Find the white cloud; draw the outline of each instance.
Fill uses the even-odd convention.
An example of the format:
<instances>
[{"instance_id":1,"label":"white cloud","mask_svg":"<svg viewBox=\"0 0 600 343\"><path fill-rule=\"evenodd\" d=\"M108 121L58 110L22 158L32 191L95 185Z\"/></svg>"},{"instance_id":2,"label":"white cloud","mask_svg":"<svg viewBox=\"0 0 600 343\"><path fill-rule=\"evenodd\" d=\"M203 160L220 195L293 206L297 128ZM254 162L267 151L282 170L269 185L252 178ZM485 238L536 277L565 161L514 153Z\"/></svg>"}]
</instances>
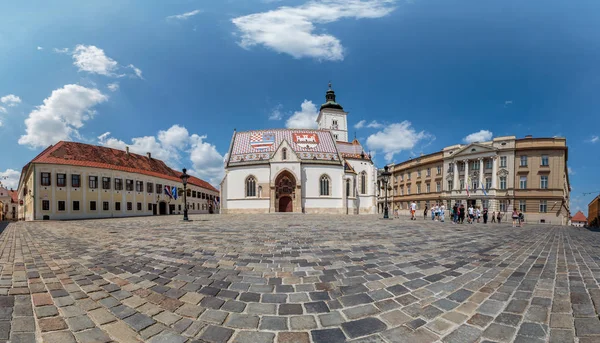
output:
<instances>
[{"instance_id":1,"label":"white cloud","mask_svg":"<svg viewBox=\"0 0 600 343\"><path fill-rule=\"evenodd\" d=\"M367 128L382 128L384 125L380 123L375 120L371 121L367 126Z\"/></svg>"},{"instance_id":2,"label":"white cloud","mask_svg":"<svg viewBox=\"0 0 600 343\"><path fill-rule=\"evenodd\" d=\"M117 82L113 82L115 83L111 83L107 85L107 87L110 91L114 92L118 90L119 88L119 83Z\"/></svg>"},{"instance_id":3,"label":"white cloud","mask_svg":"<svg viewBox=\"0 0 600 343\"><path fill-rule=\"evenodd\" d=\"M467 143L468 144L476 142L483 142L491 140L493 136L493 133L487 130L480 130L480 131L473 133L472 133L467 136L463 138L463 142Z\"/></svg>"},{"instance_id":4,"label":"white cloud","mask_svg":"<svg viewBox=\"0 0 600 343\"><path fill-rule=\"evenodd\" d=\"M386 126L383 130L371 135L367 139L367 147L375 152L379 151L385 154L385 158L388 163L392 160L394 155L400 153L401 151L413 149L420 141L427 139L433 139L433 136L423 131L417 132L411 125L410 121L404 121L400 123L393 123Z\"/></svg>"},{"instance_id":5,"label":"white cloud","mask_svg":"<svg viewBox=\"0 0 600 343\"><path fill-rule=\"evenodd\" d=\"M219 154L215 146L205 141L207 136L201 136L197 134L189 134L188 130L184 127L179 125L174 125L166 130L160 130L156 136L133 137L130 144L125 143L124 141L110 136L110 132L106 132L98 137L98 143L105 146L123 150L128 146L131 152L144 155L149 151L154 158L162 160L171 167L178 170L184 167L190 169L190 174L196 176L209 182L216 187L219 184L223 175L223 163L224 157Z\"/></svg>"},{"instance_id":6,"label":"white cloud","mask_svg":"<svg viewBox=\"0 0 600 343\"><path fill-rule=\"evenodd\" d=\"M277 9L266 12L252 14L235 18L232 21L241 34L240 46L246 49L259 44L280 53L285 53L297 58L309 57L321 60L339 61L344 59L344 49L339 39L329 34L315 32L315 24L323 24L335 22L341 19L348 18L360 19L365 18L379 18L387 15L394 10L393 4L395 0L324 0L320 1L310 1L305 4L295 7L284 6Z\"/></svg>"},{"instance_id":7,"label":"white cloud","mask_svg":"<svg viewBox=\"0 0 600 343\"><path fill-rule=\"evenodd\" d=\"M286 128L290 128L313 129L318 127L316 121L318 114L317 108L313 102L305 99L301 105L301 110L295 112L287 119L286 124Z\"/></svg>"},{"instance_id":8,"label":"white cloud","mask_svg":"<svg viewBox=\"0 0 600 343\"><path fill-rule=\"evenodd\" d=\"M168 20L187 20L187 19L200 13L201 13L201 11L197 9L198 10L195 10L181 14L169 16L165 18Z\"/></svg>"},{"instance_id":9,"label":"white cloud","mask_svg":"<svg viewBox=\"0 0 600 343\"><path fill-rule=\"evenodd\" d=\"M132 69L135 73L138 78L143 79L142 74L142 70L136 67L132 64L129 64L128 67Z\"/></svg>"},{"instance_id":10,"label":"white cloud","mask_svg":"<svg viewBox=\"0 0 600 343\"><path fill-rule=\"evenodd\" d=\"M600 139L599 136L595 135L594 134L588 142L593 143L599 142L597 141Z\"/></svg>"},{"instance_id":11,"label":"white cloud","mask_svg":"<svg viewBox=\"0 0 600 343\"><path fill-rule=\"evenodd\" d=\"M574 175L577 173L570 167L568 167L568 174L570 175Z\"/></svg>"},{"instance_id":12,"label":"white cloud","mask_svg":"<svg viewBox=\"0 0 600 343\"><path fill-rule=\"evenodd\" d=\"M283 116L282 110L283 106L282 104L278 104L271 112L270 117L269 115L269 120L281 120Z\"/></svg>"},{"instance_id":13,"label":"white cloud","mask_svg":"<svg viewBox=\"0 0 600 343\"><path fill-rule=\"evenodd\" d=\"M65 54L69 53L70 49L68 48L53 48L53 51L56 53Z\"/></svg>"},{"instance_id":14,"label":"white cloud","mask_svg":"<svg viewBox=\"0 0 600 343\"><path fill-rule=\"evenodd\" d=\"M43 47L39 46L37 46L37 50L43 50Z\"/></svg>"},{"instance_id":15,"label":"white cloud","mask_svg":"<svg viewBox=\"0 0 600 343\"><path fill-rule=\"evenodd\" d=\"M513 101L511 100L506 100L504 104L505 106L505 107L509 105L512 105L513 103Z\"/></svg>"},{"instance_id":16,"label":"white cloud","mask_svg":"<svg viewBox=\"0 0 600 343\"><path fill-rule=\"evenodd\" d=\"M13 107L16 106L22 102L20 98L20 97L17 96L13 94L9 94L0 98L0 102L4 104L9 107Z\"/></svg>"},{"instance_id":17,"label":"white cloud","mask_svg":"<svg viewBox=\"0 0 600 343\"><path fill-rule=\"evenodd\" d=\"M0 127L3 126L3 123L0 119Z\"/></svg>"},{"instance_id":18,"label":"white cloud","mask_svg":"<svg viewBox=\"0 0 600 343\"><path fill-rule=\"evenodd\" d=\"M45 147L61 140L70 140L73 136L79 137L78 129L84 126L84 122L92 118L95 113L93 107L109 99L97 89L84 87L79 85L70 84L58 89L54 90L50 96L44 100L42 105L33 110L25 121L26 129L26 134L21 136L18 143L22 145L28 145L32 147Z\"/></svg>"},{"instance_id":19,"label":"white cloud","mask_svg":"<svg viewBox=\"0 0 600 343\"><path fill-rule=\"evenodd\" d=\"M366 120L362 120L360 121L354 125L355 130L356 129L359 129L364 127L366 123Z\"/></svg>"},{"instance_id":20,"label":"white cloud","mask_svg":"<svg viewBox=\"0 0 600 343\"><path fill-rule=\"evenodd\" d=\"M10 169L8 169L0 173L0 182L5 188L10 189L16 190L17 189L20 176L20 172L16 170Z\"/></svg>"},{"instance_id":21,"label":"white cloud","mask_svg":"<svg viewBox=\"0 0 600 343\"><path fill-rule=\"evenodd\" d=\"M108 76L113 76L118 67L118 62L107 56L102 49L92 45L86 46L81 44L76 46L73 53L74 65L78 67L79 71L83 71Z\"/></svg>"}]
</instances>

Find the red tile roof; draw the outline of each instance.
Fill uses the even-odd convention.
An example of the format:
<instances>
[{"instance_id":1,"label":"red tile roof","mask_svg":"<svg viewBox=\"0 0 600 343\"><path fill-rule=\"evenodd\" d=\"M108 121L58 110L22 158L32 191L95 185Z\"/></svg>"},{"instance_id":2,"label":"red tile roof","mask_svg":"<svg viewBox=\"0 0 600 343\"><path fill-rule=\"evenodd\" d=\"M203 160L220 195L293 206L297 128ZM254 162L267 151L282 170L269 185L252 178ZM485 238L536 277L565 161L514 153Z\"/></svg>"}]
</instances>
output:
<instances>
[{"instance_id":1,"label":"red tile roof","mask_svg":"<svg viewBox=\"0 0 600 343\"><path fill-rule=\"evenodd\" d=\"M583 211L578 211L571 219L572 222L587 222L587 218L585 216L582 212Z\"/></svg>"},{"instance_id":2,"label":"red tile roof","mask_svg":"<svg viewBox=\"0 0 600 343\"><path fill-rule=\"evenodd\" d=\"M18 192L14 190L9 190L8 192L11 197L12 202L14 203L18 203Z\"/></svg>"},{"instance_id":3,"label":"red tile roof","mask_svg":"<svg viewBox=\"0 0 600 343\"><path fill-rule=\"evenodd\" d=\"M357 139L354 139L352 142L336 141L336 145L338 150L342 156L342 157L346 158L363 159L362 154L364 154L364 158L368 160L371 159L369 155L365 153L363 147Z\"/></svg>"},{"instance_id":4,"label":"red tile roof","mask_svg":"<svg viewBox=\"0 0 600 343\"><path fill-rule=\"evenodd\" d=\"M163 161L153 158L132 153L128 153L121 150L75 142L60 141L56 144L49 147L30 162L32 163L55 164L108 169L147 175L182 182L179 176L183 173L174 170L167 166ZM214 191L219 191L207 182L193 176L188 179L188 183L203 188Z\"/></svg>"}]
</instances>

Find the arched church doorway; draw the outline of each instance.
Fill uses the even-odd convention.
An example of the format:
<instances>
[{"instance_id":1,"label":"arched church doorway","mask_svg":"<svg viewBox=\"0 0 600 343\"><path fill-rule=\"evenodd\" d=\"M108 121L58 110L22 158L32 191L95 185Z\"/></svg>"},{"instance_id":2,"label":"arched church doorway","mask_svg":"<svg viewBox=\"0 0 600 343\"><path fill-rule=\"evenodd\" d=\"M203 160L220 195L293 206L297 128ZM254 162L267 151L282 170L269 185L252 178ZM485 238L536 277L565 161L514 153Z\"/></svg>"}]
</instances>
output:
<instances>
[{"instance_id":1,"label":"arched church doorway","mask_svg":"<svg viewBox=\"0 0 600 343\"><path fill-rule=\"evenodd\" d=\"M167 213L167 203L163 201L162 201L160 202L159 203L159 215L166 215Z\"/></svg>"},{"instance_id":2,"label":"arched church doorway","mask_svg":"<svg viewBox=\"0 0 600 343\"><path fill-rule=\"evenodd\" d=\"M280 173L277 178L275 184L275 198L277 202L277 207L278 212L293 212L293 201L295 197L296 181L294 176L287 170Z\"/></svg>"}]
</instances>

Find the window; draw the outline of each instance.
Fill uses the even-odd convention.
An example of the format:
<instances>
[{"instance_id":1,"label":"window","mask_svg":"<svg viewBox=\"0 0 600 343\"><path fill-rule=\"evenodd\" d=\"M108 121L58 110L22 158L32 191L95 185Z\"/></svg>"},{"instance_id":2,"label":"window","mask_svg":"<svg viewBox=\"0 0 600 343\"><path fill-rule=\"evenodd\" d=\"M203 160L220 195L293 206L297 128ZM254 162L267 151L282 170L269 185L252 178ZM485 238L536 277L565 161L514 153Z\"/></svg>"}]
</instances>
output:
<instances>
[{"instance_id":1,"label":"window","mask_svg":"<svg viewBox=\"0 0 600 343\"><path fill-rule=\"evenodd\" d=\"M506 168L507 166L507 157L505 156L501 156L500 159L500 167L502 167Z\"/></svg>"},{"instance_id":2,"label":"window","mask_svg":"<svg viewBox=\"0 0 600 343\"><path fill-rule=\"evenodd\" d=\"M527 166L527 157L526 155L522 155L521 157L520 155L520 166Z\"/></svg>"},{"instance_id":3,"label":"window","mask_svg":"<svg viewBox=\"0 0 600 343\"><path fill-rule=\"evenodd\" d=\"M459 163L459 171L465 171L465 163L461 163L460 165Z\"/></svg>"},{"instance_id":4,"label":"window","mask_svg":"<svg viewBox=\"0 0 600 343\"><path fill-rule=\"evenodd\" d=\"M111 182L109 177L102 177L102 189L106 190L110 189Z\"/></svg>"},{"instance_id":5,"label":"window","mask_svg":"<svg viewBox=\"0 0 600 343\"><path fill-rule=\"evenodd\" d=\"M66 174L57 174L57 186L60 187L66 187Z\"/></svg>"},{"instance_id":6,"label":"window","mask_svg":"<svg viewBox=\"0 0 600 343\"><path fill-rule=\"evenodd\" d=\"M545 200L540 200L540 205L539 212L542 213L546 213L547 211L547 201Z\"/></svg>"},{"instance_id":7,"label":"window","mask_svg":"<svg viewBox=\"0 0 600 343\"><path fill-rule=\"evenodd\" d=\"M42 210L45 211L49 211L50 209L50 204L49 200L42 200Z\"/></svg>"},{"instance_id":8,"label":"window","mask_svg":"<svg viewBox=\"0 0 600 343\"><path fill-rule=\"evenodd\" d=\"M489 208L489 200L487 199L482 199L482 208L485 209Z\"/></svg>"},{"instance_id":9,"label":"window","mask_svg":"<svg viewBox=\"0 0 600 343\"><path fill-rule=\"evenodd\" d=\"M108 201L104 201L103 204L103 211L109 211L109 203Z\"/></svg>"},{"instance_id":10,"label":"window","mask_svg":"<svg viewBox=\"0 0 600 343\"><path fill-rule=\"evenodd\" d=\"M502 176L498 179L500 179L500 189L503 190L507 189L506 177L504 176Z\"/></svg>"},{"instance_id":11,"label":"window","mask_svg":"<svg viewBox=\"0 0 600 343\"><path fill-rule=\"evenodd\" d=\"M427 168L426 172L426 176L429 177L431 174L431 168Z\"/></svg>"},{"instance_id":12,"label":"window","mask_svg":"<svg viewBox=\"0 0 600 343\"><path fill-rule=\"evenodd\" d=\"M520 179L520 189L527 189L527 177L525 176L521 176Z\"/></svg>"},{"instance_id":13,"label":"window","mask_svg":"<svg viewBox=\"0 0 600 343\"><path fill-rule=\"evenodd\" d=\"M133 210L132 203L133 202L127 202L127 209L128 211L132 211Z\"/></svg>"},{"instance_id":14,"label":"window","mask_svg":"<svg viewBox=\"0 0 600 343\"><path fill-rule=\"evenodd\" d=\"M526 201L522 200L520 200L519 203L519 211L524 212L526 212Z\"/></svg>"},{"instance_id":15,"label":"window","mask_svg":"<svg viewBox=\"0 0 600 343\"><path fill-rule=\"evenodd\" d=\"M400 176L400 180L401 182L404 181L404 174L401 174Z\"/></svg>"},{"instance_id":16,"label":"window","mask_svg":"<svg viewBox=\"0 0 600 343\"><path fill-rule=\"evenodd\" d=\"M409 171L407 174L407 178L405 179L410 180L411 180L411 174Z\"/></svg>"},{"instance_id":17,"label":"window","mask_svg":"<svg viewBox=\"0 0 600 343\"><path fill-rule=\"evenodd\" d=\"M492 182L492 178L486 178L485 181L485 186L486 190L489 190L491 188Z\"/></svg>"},{"instance_id":18,"label":"window","mask_svg":"<svg viewBox=\"0 0 600 343\"><path fill-rule=\"evenodd\" d=\"M143 203L139 202L137 204L137 209L138 211L142 211L142 204Z\"/></svg>"},{"instance_id":19,"label":"window","mask_svg":"<svg viewBox=\"0 0 600 343\"><path fill-rule=\"evenodd\" d=\"M480 168L480 162L478 161L473 161L470 168L472 169L470 170L479 170Z\"/></svg>"},{"instance_id":20,"label":"window","mask_svg":"<svg viewBox=\"0 0 600 343\"><path fill-rule=\"evenodd\" d=\"M197 193L196 191L192 191L192 197L194 198L198 197L197 196L196 192Z\"/></svg>"},{"instance_id":21,"label":"window","mask_svg":"<svg viewBox=\"0 0 600 343\"><path fill-rule=\"evenodd\" d=\"M155 192L153 190L153 183L148 182L146 185L147 191L147 193L151 193Z\"/></svg>"},{"instance_id":22,"label":"window","mask_svg":"<svg viewBox=\"0 0 600 343\"><path fill-rule=\"evenodd\" d=\"M161 184L156 184L156 194L161 194L163 193L163 189ZM179 195L183 196L183 192L182 194Z\"/></svg>"},{"instance_id":23,"label":"window","mask_svg":"<svg viewBox=\"0 0 600 343\"><path fill-rule=\"evenodd\" d=\"M90 210L92 211L96 211L96 201L90 201Z\"/></svg>"},{"instance_id":24,"label":"window","mask_svg":"<svg viewBox=\"0 0 600 343\"><path fill-rule=\"evenodd\" d=\"M350 197L350 180L348 179L346 179L346 197Z\"/></svg>"},{"instance_id":25,"label":"window","mask_svg":"<svg viewBox=\"0 0 600 343\"><path fill-rule=\"evenodd\" d=\"M436 192L441 192L441 182L437 181L439 182L436 182Z\"/></svg>"},{"instance_id":26,"label":"window","mask_svg":"<svg viewBox=\"0 0 600 343\"><path fill-rule=\"evenodd\" d=\"M421 170L417 170L417 178L420 178L421 176Z\"/></svg>"},{"instance_id":27,"label":"window","mask_svg":"<svg viewBox=\"0 0 600 343\"><path fill-rule=\"evenodd\" d=\"M80 209L80 205L79 201L73 201L72 204L72 209L75 211L79 211Z\"/></svg>"},{"instance_id":28,"label":"window","mask_svg":"<svg viewBox=\"0 0 600 343\"><path fill-rule=\"evenodd\" d=\"M255 197L256 195L256 179L252 176L251 176L246 179L246 197Z\"/></svg>"},{"instance_id":29,"label":"window","mask_svg":"<svg viewBox=\"0 0 600 343\"><path fill-rule=\"evenodd\" d=\"M447 181L448 187L448 191L454 190L453 189L453 180L449 180Z\"/></svg>"},{"instance_id":30,"label":"window","mask_svg":"<svg viewBox=\"0 0 600 343\"><path fill-rule=\"evenodd\" d=\"M65 211L66 207L65 201L58 201L58 211Z\"/></svg>"},{"instance_id":31,"label":"window","mask_svg":"<svg viewBox=\"0 0 600 343\"><path fill-rule=\"evenodd\" d=\"M327 175L323 175L320 179L320 195L323 196L329 196L330 194L329 186L330 184L330 180L328 176Z\"/></svg>"},{"instance_id":32,"label":"window","mask_svg":"<svg viewBox=\"0 0 600 343\"><path fill-rule=\"evenodd\" d=\"M136 192L143 192L143 181L136 181Z\"/></svg>"},{"instance_id":33,"label":"window","mask_svg":"<svg viewBox=\"0 0 600 343\"><path fill-rule=\"evenodd\" d=\"M77 188L81 187L80 184L80 175L72 174L72 186L73 188Z\"/></svg>"},{"instance_id":34,"label":"window","mask_svg":"<svg viewBox=\"0 0 600 343\"><path fill-rule=\"evenodd\" d=\"M43 172L41 174L41 185L44 186L50 186L51 184L51 173L47 173Z\"/></svg>"},{"instance_id":35,"label":"window","mask_svg":"<svg viewBox=\"0 0 600 343\"><path fill-rule=\"evenodd\" d=\"M282 160L287 160L287 150L288 149L284 148L282 150Z\"/></svg>"},{"instance_id":36,"label":"window","mask_svg":"<svg viewBox=\"0 0 600 343\"><path fill-rule=\"evenodd\" d=\"M460 179L460 188L458 189L462 190L465 189L465 183L464 179Z\"/></svg>"},{"instance_id":37,"label":"window","mask_svg":"<svg viewBox=\"0 0 600 343\"><path fill-rule=\"evenodd\" d=\"M478 185L478 180L472 180L472 189L469 191L474 192L478 189L479 183Z\"/></svg>"},{"instance_id":38,"label":"window","mask_svg":"<svg viewBox=\"0 0 600 343\"><path fill-rule=\"evenodd\" d=\"M129 179L126 179L126 190L129 191L133 191L133 180Z\"/></svg>"},{"instance_id":39,"label":"window","mask_svg":"<svg viewBox=\"0 0 600 343\"><path fill-rule=\"evenodd\" d=\"M120 211L121 209L121 203L119 202L115 202L115 209L116 211Z\"/></svg>"},{"instance_id":40,"label":"window","mask_svg":"<svg viewBox=\"0 0 600 343\"><path fill-rule=\"evenodd\" d=\"M407 185L407 195L410 195L411 194L410 185Z\"/></svg>"},{"instance_id":41,"label":"window","mask_svg":"<svg viewBox=\"0 0 600 343\"><path fill-rule=\"evenodd\" d=\"M367 177L366 172L363 171L361 174L361 194L366 194L367 192Z\"/></svg>"},{"instance_id":42,"label":"window","mask_svg":"<svg viewBox=\"0 0 600 343\"><path fill-rule=\"evenodd\" d=\"M333 135L335 140L337 141L338 139L338 134L335 134Z\"/></svg>"},{"instance_id":43,"label":"window","mask_svg":"<svg viewBox=\"0 0 600 343\"><path fill-rule=\"evenodd\" d=\"M499 207L500 211L502 212L506 212L507 208L507 205L506 200L500 200Z\"/></svg>"},{"instance_id":44,"label":"window","mask_svg":"<svg viewBox=\"0 0 600 343\"><path fill-rule=\"evenodd\" d=\"M540 188L543 189L547 189L548 187L548 176L540 176Z\"/></svg>"},{"instance_id":45,"label":"window","mask_svg":"<svg viewBox=\"0 0 600 343\"><path fill-rule=\"evenodd\" d=\"M153 210L152 203L148 203L147 209L148 211L152 211ZM181 206L180 204L179 207ZM180 208L179 209L180 211Z\"/></svg>"},{"instance_id":46,"label":"window","mask_svg":"<svg viewBox=\"0 0 600 343\"><path fill-rule=\"evenodd\" d=\"M426 193L430 193L431 192L430 187L430 183L427 183L426 186Z\"/></svg>"},{"instance_id":47,"label":"window","mask_svg":"<svg viewBox=\"0 0 600 343\"><path fill-rule=\"evenodd\" d=\"M549 166L549 159L548 155L542 155L541 161L541 165L544 166Z\"/></svg>"},{"instance_id":48,"label":"window","mask_svg":"<svg viewBox=\"0 0 600 343\"><path fill-rule=\"evenodd\" d=\"M442 166L437 166L437 175L440 175L442 172Z\"/></svg>"},{"instance_id":49,"label":"window","mask_svg":"<svg viewBox=\"0 0 600 343\"><path fill-rule=\"evenodd\" d=\"M421 192L421 185L419 182L416 186L417 192L417 194L420 194Z\"/></svg>"},{"instance_id":50,"label":"window","mask_svg":"<svg viewBox=\"0 0 600 343\"><path fill-rule=\"evenodd\" d=\"M492 169L493 167L493 163L492 159L486 159L485 168L488 169Z\"/></svg>"},{"instance_id":51,"label":"window","mask_svg":"<svg viewBox=\"0 0 600 343\"><path fill-rule=\"evenodd\" d=\"M94 189L98 188L98 177L96 176L89 176L89 187L90 189Z\"/></svg>"},{"instance_id":52,"label":"window","mask_svg":"<svg viewBox=\"0 0 600 343\"><path fill-rule=\"evenodd\" d=\"M115 190L123 190L123 183L121 178L116 178L114 179L115 185Z\"/></svg>"}]
</instances>

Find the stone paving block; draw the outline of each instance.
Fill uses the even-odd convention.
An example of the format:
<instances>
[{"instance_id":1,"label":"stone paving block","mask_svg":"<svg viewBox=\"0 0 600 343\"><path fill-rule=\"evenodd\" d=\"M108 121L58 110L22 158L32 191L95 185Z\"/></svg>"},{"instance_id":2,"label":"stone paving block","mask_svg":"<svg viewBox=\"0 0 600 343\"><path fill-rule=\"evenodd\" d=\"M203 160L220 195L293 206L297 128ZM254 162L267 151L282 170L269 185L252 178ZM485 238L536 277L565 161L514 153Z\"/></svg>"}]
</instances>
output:
<instances>
[{"instance_id":1,"label":"stone paving block","mask_svg":"<svg viewBox=\"0 0 600 343\"><path fill-rule=\"evenodd\" d=\"M287 318L283 317L263 316L260 321L259 330L276 331L284 331L288 330ZM327 325L322 325L325 326Z\"/></svg>"},{"instance_id":2,"label":"stone paving block","mask_svg":"<svg viewBox=\"0 0 600 343\"><path fill-rule=\"evenodd\" d=\"M105 332L98 328L92 328L92 329L75 333L74 335L78 342L83 343L107 343L111 341L111 339Z\"/></svg>"},{"instance_id":3,"label":"stone paving block","mask_svg":"<svg viewBox=\"0 0 600 343\"><path fill-rule=\"evenodd\" d=\"M56 331L63 330L67 328L67 325L62 317L50 317L48 318L44 318L39 320L38 322L41 332ZM34 331L32 330L26 330L29 331Z\"/></svg>"},{"instance_id":4,"label":"stone paving block","mask_svg":"<svg viewBox=\"0 0 600 343\"><path fill-rule=\"evenodd\" d=\"M88 329L95 328L95 324L85 315L84 315L76 317L70 318L67 319L67 323L71 331L75 332L82 331Z\"/></svg>"},{"instance_id":5,"label":"stone paving block","mask_svg":"<svg viewBox=\"0 0 600 343\"><path fill-rule=\"evenodd\" d=\"M225 325L233 328L244 329L257 329L259 321L259 317L254 315L243 314L231 313L228 317Z\"/></svg>"},{"instance_id":6,"label":"stone paving block","mask_svg":"<svg viewBox=\"0 0 600 343\"><path fill-rule=\"evenodd\" d=\"M137 333L133 330L127 325L124 322L118 321L116 322L110 323L102 326L102 330L106 331L108 335L112 337L116 341L120 343L130 343L139 342L139 339L137 337Z\"/></svg>"},{"instance_id":7,"label":"stone paving block","mask_svg":"<svg viewBox=\"0 0 600 343\"><path fill-rule=\"evenodd\" d=\"M570 314L552 313L550 319L550 327L555 328L573 329L574 325L574 319Z\"/></svg>"},{"instance_id":8,"label":"stone paving block","mask_svg":"<svg viewBox=\"0 0 600 343\"><path fill-rule=\"evenodd\" d=\"M172 332L165 331L163 332L158 334L153 337L149 340L148 339L148 343L183 343L187 341L187 338L180 335Z\"/></svg>"},{"instance_id":9,"label":"stone paving block","mask_svg":"<svg viewBox=\"0 0 600 343\"><path fill-rule=\"evenodd\" d=\"M306 315L307 316L292 316L289 320L290 329L299 331L302 330L309 330L317 328L317 325L315 317Z\"/></svg>"},{"instance_id":10,"label":"stone paving block","mask_svg":"<svg viewBox=\"0 0 600 343\"><path fill-rule=\"evenodd\" d=\"M477 342L482 332L481 330L469 325L462 325L443 338L442 341L448 343L472 343Z\"/></svg>"},{"instance_id":11,"label":"stone paving block","mask_svg":"<svg viewBox=\"0 0 600 343\"><path fill-rule=\"evenodd\" d=\"M54 332L44 333L42 335L42 340L46 343L76 343L75 337L74 336L71 332L65 331L58 331Z\"/></svg>"},{"instance_id":12,"label":"stone paving block","mask_svg":"<svg viewBox=\"0 0 600 343\"><path fill-rule=\"evenodd\" d=\"M310 343L310 341L309 334L305 332L282 332L277 334L277 343Z\"/></svg>"},{"instance_id":13,"label":"stone paving block","mask_svg":"<svg viewBox=\"0 0 600 343\"><path fill-rule=\"evenodd\" d=\"M12 333L10 336L10 343L34 343L36 342L35 333Z\"/></svg>"},{"instance_id":14,"label":"stone paving block","mask_svg":"<svg viewBox=\"0 0 600 343\"><path fill-rule=\"evenodd\" d=\"M597 317L595 318L574 318L575 330L578 337L584 336L595 335L600 335L600 321Z\"/></svg>"},{"instance_id":15,"label":"stone paving block","mask_svg":"<svg viewBox=\"0 0 600 343\"><path fill-rule=\"evenodd\" d=\"M515 328L508 326L495 323L492 323L483 333L482 337L490 339L496 341L510 340L513 335L515 334L516 330Z\"/></svg>"},{"instance_id":16,"label":"stone paving block","mask_svg":"<svg viewBox=\"0 0 600 343\"><path fill-rule=\"evenodd\" d=\"M347 318L352 319L356 319L360 318L377 314L379 311L374 305L370 304L366 305L365 305L349 308L342 311Z\"/></svg>"},{"instance_id":17,"label":"stone paving block","mask_svg":"<svg viewBox=\"0 0 600 343\"><path fill-rule=\"evenodd\" d=\"M223 343L227 342L232 335L234 331L230 329L211 325L206 328L199 338L208 342L213 343Z\"/></svg>"},{"instance_id":18,"label":"stone paving block","mask_svg":"<svg viewBox=\"0 0 600 343\"><path fill-rule=\"evenodd\" d=\"M205 310L199 318L200 320L205 321L211 323L218 324L218 325L222 324L227 317L228 313L223 311L213 310Z\"/></svg>"},{"instance_id":19,"label":"stone paving block","mask_svg":"<svg viewBox=\"0 0 600 343\"><path fill-rule=\"evenodd\" d=\"M237 333L232 342L233 343L273 343L275 336L275 334L267 332L258 332L246 331L242 331Z\"/></svg>"},{"instance_id":20,"label":"stone paving block","mask_svg":"<svg viewBox=\"0 0 600 343\"><path fill-rule=\"evenodd\" d=\"M540 339L544 339L549 328L545 325L537 323L524 322L521 325L517 335L527 337L531 337Z\"/></svg>"},{"instance_id":21,"label":"stone paving block","mask_svg":"<svg viewBox=\"0 0 600 343\"><path fill-rule=\"evenodd\" d=\"M113 322L117 320L117 318L113 315L109 313L106 309L102 308L97 308L99 309L92 310L88 312L89 316L98 324L101 325Z\"/></svg>"},{"instance_id":22,"label":"stone paving block","mask_svg":"<svg viewBox=\"0 0 600 343\"><path fill-rule=\"evenodd\" d=\"M12 331L15 332L31 332L35 331L35 322L34 317L30 316L32 317L17 317L13 318L11 326Z\"/></svg>"},{"instance_id":23,"label":"stone paving block","mask_svg":"<svg viewBox=\"0 0 600 343\"><path fill-rule=\"evenodd\" d=\"M162 332L167 329L167 328L168 327L161 323L156 323L148 327L139 332L139 335L145 340L147 340L152 337ZM198 331L193 334L196 335L199 331L198 329Z\"/></svg>"},{"instance_id":24,"label":"stone paving block","mask_svg":"<svg viewBox=\"0 0 600 343\"><path fill-rule=\"evenodd\" d=\"M122 320L126 323L134 330L138 332L142 330L155 323L156 321L150 317L146 315L139 313L137 313L124 319Z\"/></svg>"},{"instance_id":25,"label":"stone paving block","mask_svg":"<svg viewBox=\"0 0 600 343\"><path fill-rule=\"evenodd\" d=\"M549 342L552 343L574 343L575 341L575 334L574 330L555 329L551 329Z\"/></svg>"},{"instance_id":26,"label":"stone paving block","mask_svg":"<svg viewBox=\"0 0 600 343\"><path fill-rule=\"evenodd\" d=\"M315 330L311 331L311 335L313 343L341 343L346 342L346 337L343 332L339 329L323 329L319 330Z\"/></svg>"}]
</instances>

